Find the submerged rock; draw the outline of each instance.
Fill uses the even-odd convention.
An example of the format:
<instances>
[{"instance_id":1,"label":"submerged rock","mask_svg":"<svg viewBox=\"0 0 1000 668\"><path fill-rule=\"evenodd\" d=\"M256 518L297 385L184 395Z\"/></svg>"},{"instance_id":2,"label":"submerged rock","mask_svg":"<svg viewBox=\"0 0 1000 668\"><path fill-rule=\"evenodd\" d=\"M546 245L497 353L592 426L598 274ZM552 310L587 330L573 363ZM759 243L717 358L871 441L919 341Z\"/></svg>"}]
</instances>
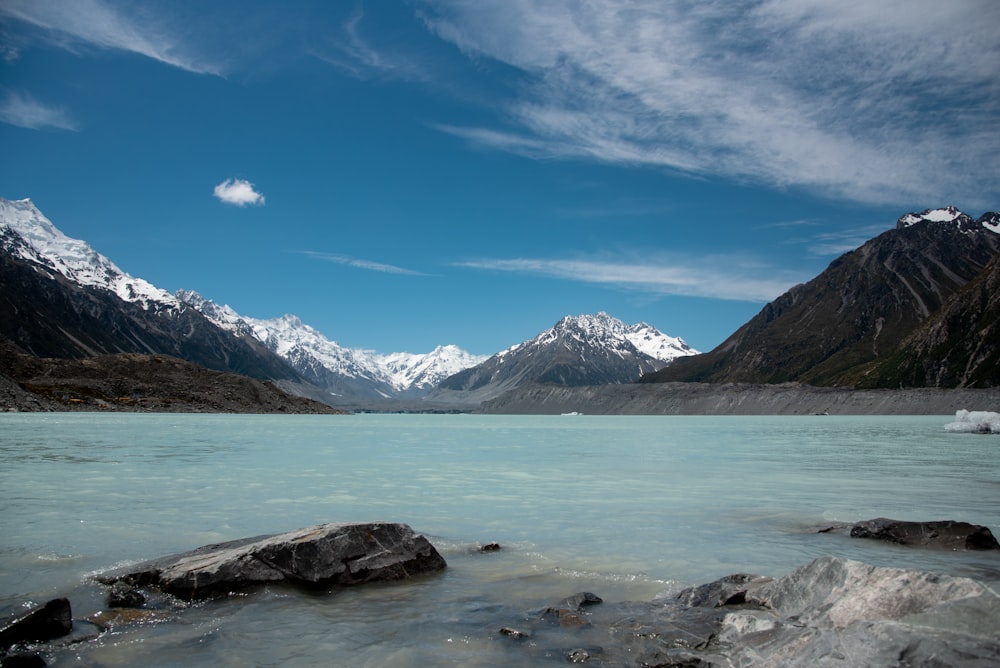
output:
<instances>
[{"instance_id":1,"label":"submerged rock","mask_svg":"<svg viewBox=\"0 0 1000 668\"><path fill-rule=\"evenodd\" d=\"M884 517L855 523L850 530L850 537L883 540L902 545L951 550L1000 550L1000 545L988 527L963 522L949 521L916 522L893 520Z\"/></svg>"},{"instance_id":2,"label":"submerged rock","mask_svg":"<svg viewBox=\"0 0 1000 668\"><path fill-rule=\"evenodd\" d=\"M261 536L201 547L195 550L104 573L96 578L107 585L122 581L134 586L150 586L183 599L207 598L261 584L282 582L315 589L377 581L396 580L443 569L447 563L426 538L416 534L406 524L376 522L359 524L324 524L275 535Z\"/></svg>"}]
</instances>

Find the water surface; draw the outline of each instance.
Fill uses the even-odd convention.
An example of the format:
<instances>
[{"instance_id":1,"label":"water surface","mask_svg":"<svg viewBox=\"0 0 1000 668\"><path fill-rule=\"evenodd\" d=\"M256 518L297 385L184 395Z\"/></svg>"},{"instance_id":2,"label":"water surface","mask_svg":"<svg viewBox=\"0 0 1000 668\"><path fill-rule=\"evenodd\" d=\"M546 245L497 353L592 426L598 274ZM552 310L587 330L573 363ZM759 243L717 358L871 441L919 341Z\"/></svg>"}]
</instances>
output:
<instances>
[{"instance_id":1,"label":"water surface","mask_svg":"<svg viewBox=\"0 0 1000 668\"><path fill-rule=\"evenodd\" d=\"M102 593L88 575L124 562L143 560L211 543L327 522L384 520L404 522L428 536L450 563L446 573L407 583L361 587L320 596L271 587L233 601L206 602L172 614L168 621L128 628L47 657L53 665L158 666L399 665L495 665L524 662L524 653L496 631L575 591L591 590L607 600L653 599L736 571L779 576L814 558L832 553L881 565L915 567L1000 583L1000 561L994 554L925 552L816 532L821 526L882 516L916 520L958 519L1000 529L1000 438L944 431L949 416L646 417L415 415L289 416L72 414L0 414L0 606L9 612L28 602L69 594L78 618L102 609ZM478 553L477 544L500 542L501 552Z\"/></svg>"}]
</instances>

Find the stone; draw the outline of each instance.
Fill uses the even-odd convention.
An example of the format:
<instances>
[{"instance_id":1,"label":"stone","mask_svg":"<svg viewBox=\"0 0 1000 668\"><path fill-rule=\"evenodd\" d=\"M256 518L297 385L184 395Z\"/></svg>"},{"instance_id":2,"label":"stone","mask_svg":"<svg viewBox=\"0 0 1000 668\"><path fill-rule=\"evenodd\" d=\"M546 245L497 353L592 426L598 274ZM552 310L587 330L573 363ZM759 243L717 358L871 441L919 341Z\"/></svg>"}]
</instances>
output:
<instances>
[{"instance_id":1,"label":"stone","mask_svg":"<svg viewBox=\"0 0 1000 668\"><path fill-rule=\"evenodd\" d=\"M883 540L901 545L936 549L959 550L1000 550L1000 546L990 529L984 526L955 521L938 521L922 522L902 521L882 518L855 523L850 530L850 537Z\"/></svg>"},{"instance_id":2,"label":"stone","mask_svg":"<svg viewBox=\"0 0 1000 668\"><path fill-rule=\"evenodd\" d=\"M43 605L35 607L4 622L0 628L0 649L5 649L22 642L37 642L46 641L68 635L73 628L71 605L67 598L58 598L49 601Z\"/></svg>"},{"instance_id":3,"label":"stone","mask_svg":"<svg viewBox=\"0 0 1000 668\"><path fill-rule=\"evenodd\" d=\"M145 595L137 588L123 581L113 583L108 593L107 605L112 608L137 608L142 606L146 601Z\"/></svg>"},{"instance_id":4,"label":"stone","mask_svg":"<svg viewBox=\"0 0 1000 668\"><path fill-rule=\"evenodd\" d=\"M645 666L786 666L793 667L832 666L1000 666L1000 595L974 580L908 569L877 567L843 558L823 557L777 579L741 574L682 591L677 597L649 602L624 602L587 607L586 625L568 629L549 624L536 627L532 642L540 647L586 647L589 654L600 656L600 665ZM548 610L571 611L558 605Z\"/></svg>"},{"instance_id":5,"label":"stone","mask_svg":"<svg viewBox=\"0 0 1000 668\"><path fill-rule=\"evenodd\" d=\"M283 583L315 589L354 585L374 581L397 580L444 569L447 563L426 538L416 534L405 524L382 522L325 524L274 535L261 536L206 546L187 552L104 573L96 577L98 581L110 585L121 581L137 587L150 586L185 600L214 597L268 583Z\"/></svg>"}]
</instances>

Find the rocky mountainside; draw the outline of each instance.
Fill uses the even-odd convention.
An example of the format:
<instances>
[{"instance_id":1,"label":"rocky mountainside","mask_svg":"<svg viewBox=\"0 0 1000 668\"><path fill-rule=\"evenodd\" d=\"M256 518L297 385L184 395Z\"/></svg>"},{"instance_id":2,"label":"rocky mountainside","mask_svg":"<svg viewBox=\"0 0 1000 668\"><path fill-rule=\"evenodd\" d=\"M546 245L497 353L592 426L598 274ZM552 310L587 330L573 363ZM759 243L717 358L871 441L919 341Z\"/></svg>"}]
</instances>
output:
<instances>
[{"instance_id":1,"label":"rocky mountainside","mask_svg":"<svg viewBox=\"0 0 1000 668\"><path fill-rule=\"evenodd\" d=\"M1000 387L1000 254L984 270L904 340L896 351L858 370L855 385L862 387Z\"/></svg>"},{"instance_id":2,"label":"rocky mountainside","mask_svg":"<svg viewBox=\"0 0 1000 668\"><path fill-rule=\"evenodd\" d=\"M988 378L996 375L995 348L983 347L981 333L995 331L997 319L989 309L991 283L983 273L1000 251L1000 215L990 212L975 220L952 207L902 216L895 227L838 258L819 276L784 293L711 352L682 359L642 378L643 382L782 383L792 381L821 386L840 385L897 386L902 385L951 387L989 383ZM907 354L899 346L906 339L909 352L920 358L897 368ZM941 356L948 346L957 351L944 362ZM923 338L916 333L923 325L929 328ZM945 324L933 325L936 317L945 317ZM977 291L976 280L984 281Z\"/></svg>"},{"instance_id":3,"label":"rocky mountainside","mask_svg":"<svg viewBox=\"0 0 1000 668\"><path fill-rule=\"evenodd\" d=\"M360 402L368 403L407 398L411 399L423 397L442 379L483 361L485 357L473 355L453 345L441 346L426 354L401 353L379 354L370 351L346 348L331 340L293 315L267 320L256 319L240 315L228 306L221 306L192 291L179 291L176 296L184 303L191 305L219 326L238 335L252 337L281 358L306 379L330 394L338 405Z\"/></svg>"},{"instance_id":4,"label":"rocky mountainside","mask_svg":"<svg viewBox=\"0 0 1000 668\"><path fill-rule=\"evenodd\" d=\"M628 325L602 312L594 315L566 316L553 327L542 332L532 339L513 346L495 355L478 365L447 378L429 395L429 399L480 402L526 384L551 384L563 386L605 385L634 382L644 374L662 368L675 359L698 353L681 339L665 335L646 323Z\"/></svg>"}]
</instances>

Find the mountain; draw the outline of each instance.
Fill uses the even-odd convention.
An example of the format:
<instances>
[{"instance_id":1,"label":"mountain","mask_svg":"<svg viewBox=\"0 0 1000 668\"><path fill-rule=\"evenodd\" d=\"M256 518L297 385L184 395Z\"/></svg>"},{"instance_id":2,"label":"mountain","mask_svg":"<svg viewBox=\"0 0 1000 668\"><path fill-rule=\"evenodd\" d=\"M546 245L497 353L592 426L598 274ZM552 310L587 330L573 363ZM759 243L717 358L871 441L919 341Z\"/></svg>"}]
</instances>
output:
<instances>
[{"instance_id":1,"label":"mountain","mask_svg":"<svg viewBox=\"0 0 1000 668\"><path fill-rule=\"evenodd\" d=\"M0 314L0 337L6 337L24 351L40 357L75 359L114 353L168 354L214 370L235 372L260 379L303 382L293 369L251 337L236 336L217 327L199 312L143 280L132 277L84 242L64 236L29 200L10 201L0 198Z\"/></svg>"},{"instance_id":2,"label":"mountain","mask_svg":"<svg viewBox=\"0 0 1000 668\"><path fill-rule=\"evenodd\" d=\"M937 373L949 347L966 351L960 364L987 365L991 357L983 351L980 332L996 332L996 316L989 311L991 282L978 278L1000 252L1000 215L990 212L975 220L954 207L904 214L893 228L833 261L816 279L794 287L774 301L712 351L687 358L642 378L642 382L779 383L794 381L819 386L856 385L896 387L900 385L955 387L980 377L975 369ZM955 309L945 324L931 325L948 310ZM973 291L970 282L984 280L983 289ZM921 340L917 333L922 326L932 327ZM907 353L921 357L904 364Z\"/></svg>"},{"instance_id":3,"label":"mountain","mask_svg":"<svg viewBox=\"0 0 1000 668\"><path fill-rule=\"evenodd\" d=\"M566 316L553 327L542 332L532 339L513 346L495 355L478 365L460 372L442 381L429 398L441 400L464 396L466 400L480 401L492 398L517 387L535 383L574 386L633 383L642 375L662 368L679 358L698 353L681 339L665 335L646 323L628 325L602 311L596 315Z\"/></svg>"},{"instance_id":4,"label":"mountain","mask_svg":"<svg viewBox=\"0 0 1000 668\"><path fill-rule=\"evenodd\" d=\"M275 319L263 320L241 316L228 306L221 306L192 291L179 291L176 298L195 308L221 327L238 334L252 336L284 360L302 376L334 397L338 404L361 402L377 402L405 398L421 398L441 380L459 371L482 362L486 357L475 356L453 345L441 346L427 354L395 353L382 355L369 351L346 348L330 340L295 316L287 315Z\"/></svg>"}]
</instances>

